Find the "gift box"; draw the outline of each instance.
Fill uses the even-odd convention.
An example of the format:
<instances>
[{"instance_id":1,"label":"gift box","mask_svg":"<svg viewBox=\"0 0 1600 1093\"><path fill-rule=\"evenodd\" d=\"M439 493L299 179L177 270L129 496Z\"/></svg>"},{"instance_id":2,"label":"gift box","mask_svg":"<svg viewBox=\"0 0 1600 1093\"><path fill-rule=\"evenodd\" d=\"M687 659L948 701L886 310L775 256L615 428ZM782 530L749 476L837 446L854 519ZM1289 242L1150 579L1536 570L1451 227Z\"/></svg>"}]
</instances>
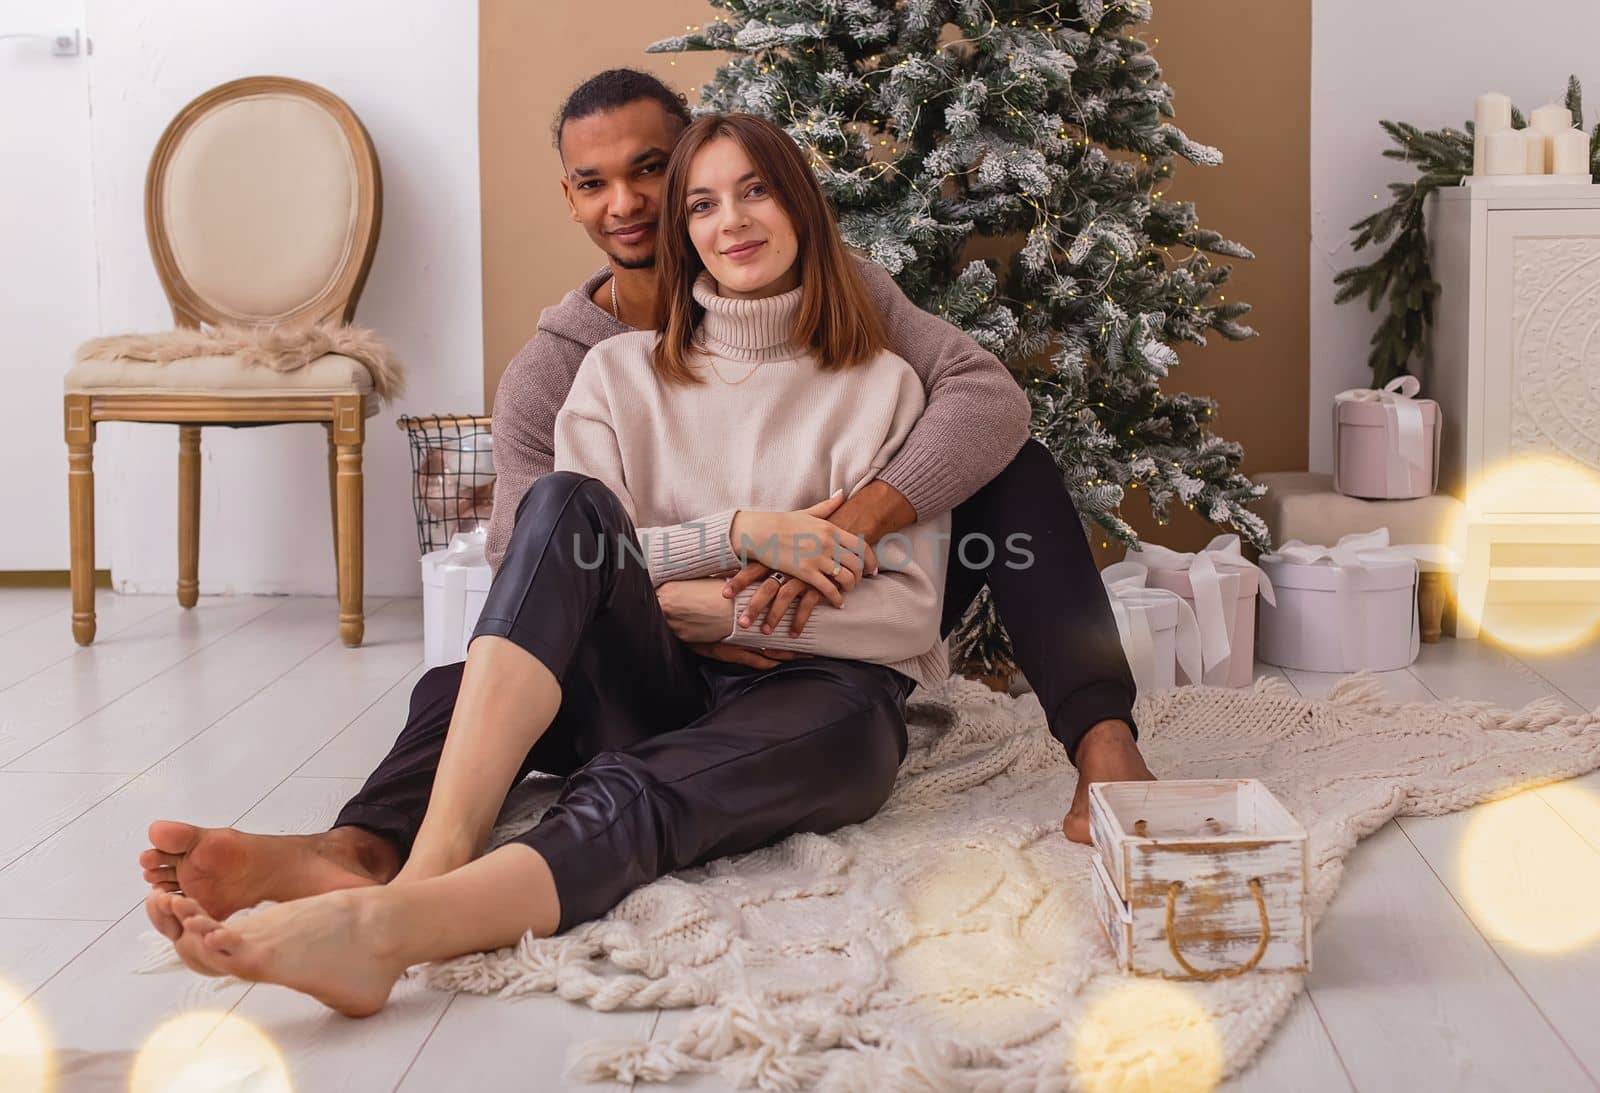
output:
<instances>
[{"instance_id":1,"label":"gift box","mask_svg":"<svg viewBox=\"0 0 1600 1093\"><path fill-rule=\"evenodd\" d=\"M1199 628L1191 605L1175 592L1147 586L1148 569L1141 565L1127 561L1110 564L1101 572L1121 642L1140 695L1174 686L1180 664L1187 680L1201 676Z\"/></svg>"},{"instance_id":2,"label":"gift box","mask_svg":"<svg viewBox=\"0 0 1600 1093\"><path fill-rule=\"evenodd\" d=\"M1437 490L1442 416L1435 400L1415 398L1421 386L1415 376L1399 376L1382 390L1350 389L1335 395L1333 432L1335 440L1335 490L1356 498L1389 500L1425 497Z\"/></svg>"},{"instance_id":3,"label":"gift box","mask_svg":"<svg viewBox=\"0 0 1600 1093\"><path fill-rule=\"evenodd\" d=\"M1183 553L1149 543L1136 553L1130 549L1124 560L1148 569L1147 586L1174 592L1187 601L1197 619L1201 648L1201 677L1186 674L1180 681L1221 686L1250 686L1253 680L1257 594L1270 601L1274 593L1270 582L1253 563L1243 557L1238 535L1218 535L1202 551Z\"/></svg>"},{"instance_id":4,"label":"gift box","mask_svg":"<svg viewBox=\"0 0 1600 1093\"><path fill-rule=\"evenodd\" d=\"M468 644L482 611L492 579L492 571L485 554L486 529L481 529L453 535L448 547L422 555L424 635L424 664L429 668L465 660Z\"/></svg>"},{"instance_id":5,"label":"gift box","mask_svg":"<svg viewBox=\"0 0 1600 1093\"><path fill-rule=\"evenodd\" d=\"M1322 672L1384 671L1404 668L1415 660L1419 652L1418 591L1418 560L1409 550L1389 547L1387 528L1343 537L1332 548L1292 540L1259 560L1276 588L1276 603L1260 605L1258 656L1265 662L1284 667Z\"/></svg>"},{"instance_id":6,"label":"gift box","mask_svg":"<svg viewBox=\"0 0 1600 1093\"><path fill-rule=\"evenodd\" d=\"M1094 783L1089 788L1091 840L1095 848L1093 895L1097 913L1122 970L1180 979L1218 979L1254 971L1308 971L1311 966L1311 924L1307 906L1308 842L1304 829L1259 781L1251 780L1177 780L1171 781Z\"/></svg>"}]
</instances>

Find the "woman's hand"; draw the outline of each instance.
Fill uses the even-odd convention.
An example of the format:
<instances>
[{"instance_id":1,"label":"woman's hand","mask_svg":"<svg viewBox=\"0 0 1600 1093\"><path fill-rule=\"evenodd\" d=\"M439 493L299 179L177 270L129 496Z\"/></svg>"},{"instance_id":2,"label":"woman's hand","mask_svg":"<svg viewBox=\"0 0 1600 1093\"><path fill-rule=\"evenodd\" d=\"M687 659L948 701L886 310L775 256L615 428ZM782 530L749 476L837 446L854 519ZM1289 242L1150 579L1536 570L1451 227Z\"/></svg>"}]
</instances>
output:
<instances>
[{"instance_id":1,"label":"woman's hand","mask_svg":"<svg viewBox=\"0 0 1600 1093\"><path fill-rule=\"evenodd\" d=\"M875 572L878 564L871 546L860 536L836 526L827 518L844 502L843 490L808 508L789 512L738 511L730 527L730 538L736 553L807 583L834 607L842 606L844 593L854 588L865 572Z\"/></svg>"},{"instance_id":2,"label":"woman's hand","mask_svg":"<svg viewBox=\"0 0 1600 1093\"><path fill-rule=\"evenodd\" d=\"M669 628L685 644L720 642L731 633L733 626L733 606L722 594L723 580L716 577L665 582L656 589L658 601Z\"/></svg>"}]
</instances>

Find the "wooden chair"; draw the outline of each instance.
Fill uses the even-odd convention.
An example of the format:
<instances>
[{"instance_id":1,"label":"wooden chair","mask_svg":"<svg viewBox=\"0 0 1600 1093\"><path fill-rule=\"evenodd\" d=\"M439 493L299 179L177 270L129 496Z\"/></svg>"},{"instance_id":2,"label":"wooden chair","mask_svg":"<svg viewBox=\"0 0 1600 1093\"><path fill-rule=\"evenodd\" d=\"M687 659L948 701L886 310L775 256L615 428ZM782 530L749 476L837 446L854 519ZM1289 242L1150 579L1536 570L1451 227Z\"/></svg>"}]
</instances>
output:
<instances>
[{"instance_id":1,"label":"wooden chair","mask_svg":"<svg viewBox=\"0 0 1600 1093\"><path fill-rule=\"evenodd\" d=\"M146 179L145 220L152 257L179 328L215 325L258 327L351 321L381 228L381 181L377 156L363 125L343 101L318 86L282 77L254 77L226 83L196 98L175 117L157 144ZM348 357L328 354L293 372L245 365L235 357L196 357L162 364L130 359L79 361L65 379L65 431L69 457L72 624L75 641L86 646L95 636L93 443L99 421L173 423L179 426L178 601L187 609L197 602L200 511L200 434L203 426L247 427L318 421L326 427L341 639L358 646L363 639L363 446L366 420L380 408L367 367Z\"/></svg>"}]
</instances>

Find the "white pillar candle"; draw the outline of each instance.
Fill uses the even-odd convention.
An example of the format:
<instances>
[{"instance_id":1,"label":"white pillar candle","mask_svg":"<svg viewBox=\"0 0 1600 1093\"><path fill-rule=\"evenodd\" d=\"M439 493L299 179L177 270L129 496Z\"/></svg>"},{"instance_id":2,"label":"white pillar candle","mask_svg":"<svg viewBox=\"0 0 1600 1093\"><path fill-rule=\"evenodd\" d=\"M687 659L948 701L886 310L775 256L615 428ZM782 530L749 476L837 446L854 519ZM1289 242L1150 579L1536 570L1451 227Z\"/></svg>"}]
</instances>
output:
<instances>
[{"instance_id":1,"label":"white pillar candle","mask_svg":"<svg viewBox=\"0 0 1600 1093\"><path fill-rule=\"evenodd\" d=\"M1533 129L1520 130L1525 142L1525 164L1524 173L1535 175L1548 173L1548 156L1549 134Z\"/></svg>"},{"instance_id":2,"label":"white pillar candle","mask_svg":"<svg viewBox=\"0 0 1600 1093\"><path fill-rule=\"evenodd\" d=\"M1569 129L1550 136L1551 152L1551 173L1590 176L1591 172L1589 149L1589 137L1579 129Z\"/></svg>"},{"instance_id":3,"label":"white pillar candle","mask_svg":"<svg viewBox=\"0 0 1600 1093\"><path fill-rule=\"evenodd\" d=\"M1521 130L1502 129L1488 133L1485 151L1485 173L1489 175L1518 175L1526 173L1527 153L1527 143Z\"/></svg>"},{"instance_id":4,"label":"white pillar candle","mask_svg":"<svg viewBox=\"0 0 1600 1093\"><path fill-rule=\"evenodd\" d=\"M1533 110L1528 127L1535 131L1547 134L1556 133L1573 128L1573 118L1570 110L1558 104L1550 103Z\"/></svg>"},{"instance_id":5,"label":"white pillar candle","mask_svg":"<svg viewBox=\"0 0 1600 1093\"><path fill-rule=\"evenodd\" d=\"M1511 128L1511 102L1508 96L1500 93L1488 93L1478 97L1475 104L1474 127L1474 175L1486 174L1486 157L1487 141L1490 133Z\"/></svg>"}]
</instances>

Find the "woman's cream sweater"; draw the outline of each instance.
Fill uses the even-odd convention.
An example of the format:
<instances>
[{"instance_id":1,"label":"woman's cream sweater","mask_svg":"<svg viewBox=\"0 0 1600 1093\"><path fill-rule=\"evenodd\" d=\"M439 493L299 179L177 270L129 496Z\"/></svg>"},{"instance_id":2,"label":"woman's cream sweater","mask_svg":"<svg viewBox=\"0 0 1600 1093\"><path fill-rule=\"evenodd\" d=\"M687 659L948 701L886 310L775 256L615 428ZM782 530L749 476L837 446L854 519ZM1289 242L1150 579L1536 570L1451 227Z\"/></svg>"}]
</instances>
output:
<instances>
[{"instance_id":1,"label":"woman's cream sweater","mask_svg":"<svg viewBox=\"0 0 1600 1093\"><path fill-rule=\"evenodd\" d=\"M762 300L724 299L707 273L700 276L693 293L706 312L696 337L695 371L705 382L693 385L661 383L649 363L655 332L632 332L596 344L583 361L555 424L555 467L599 478L620 498L632 518L654 583L730 574L739 568L738 552L729 537L732 518L739 509L786 511L808 508L842 487L849 496L881 472L910 432L926 404L922 381L906 361L887 351L854 368L824 372L809 353L792 348L789 337L801 290ZM949 675L946 644L939 637L951 519L947 512L908 527L876 544L879 573L845 594L842 608L820 603L797 638L788 634L793 607L769 636L733 623L756 589L745 589L730 608L730 642L885 664L929 687ZM616 564L620 552L611 543L606 564Z\"/></svg>"}]
</instances>

